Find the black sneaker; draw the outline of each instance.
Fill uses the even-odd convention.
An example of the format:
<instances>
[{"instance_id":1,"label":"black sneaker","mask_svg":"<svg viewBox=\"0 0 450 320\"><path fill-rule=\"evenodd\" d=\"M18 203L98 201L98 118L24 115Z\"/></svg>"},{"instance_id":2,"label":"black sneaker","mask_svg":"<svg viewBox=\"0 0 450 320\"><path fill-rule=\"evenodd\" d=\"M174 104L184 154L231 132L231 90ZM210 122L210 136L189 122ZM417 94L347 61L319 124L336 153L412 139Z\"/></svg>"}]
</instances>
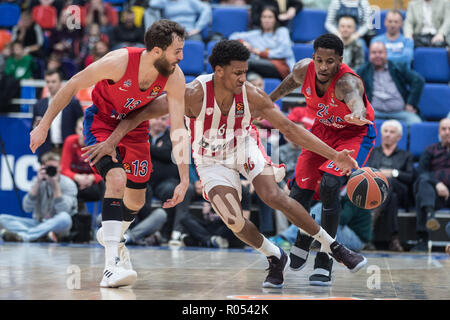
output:
<instances>
[{"instance_id":1,"label":"black sneaker","mask_svg":"<svg viewBox=\"0 0 450 320\"><path fill-rule=\"evenodd\" d=\"M280 248L281 255L280 259L274 256L267 257L269 264L269 268L265 270L269 270L268 275L263 283L262 288L282 288L284 280L284 273L289 265L289 258L285 252Z\"/></svg>"},{"instance_id":2,"label":"black sneaker","mask_svg":"<svg viewBox=\"0 0 450 320\"><path fill-rule=\"evenodd\" d=\"M290 249L290 269L294 271L299 271L305 267L309 253L310 247L314 239L314 238L308 235L301 233L299 229L295 243Z\"/></svg>"},{"instance_id":3,"label":"black sneaker","mask_svg":"<svg viewBox=\"0 0 450 320\"><path fill-rule=\"evenodd\" d=\"M338 262L343 264L353 273L358 271L367 264L367 260L365 257L358 253L352 251L348 249L344 246L340 244L335 240L330 246L331 251L332 253L332 257Z\"/></svg>"},{"instance_id":4,"label":"black sneaker","mask_svg":"<svg viewBox=\"0 0 450 320\"><path fill-rule=\"evenodd\" d=\"M318 252L315 260L313 274L309 277L309 281L310 285L315 286L330 286L332 282L331 273L332 271L333 259L329 257L327 253L323 252Z\"/></svg>"},{"instance_id":5,"label":"black sneaker","mask_svg":"<svg viewBox=\"0 0 450 320\"><path fill-rule=\"evenodd\" d=\"M412 252L428 252L428 241L424 239L419 239L417 244L409 250Z\"/></svg>"},{"instance_id":6,"label":"black sneaker","mask_svg":"<svg viewBox=\"0 0 450 320\"><path fill-rule=\"evenodd\" d=\"M23 242L23 238L18 234L9 230L4 229L3 233L2 234L3 240L6 242Z\"/></svg>"}]
</instances>

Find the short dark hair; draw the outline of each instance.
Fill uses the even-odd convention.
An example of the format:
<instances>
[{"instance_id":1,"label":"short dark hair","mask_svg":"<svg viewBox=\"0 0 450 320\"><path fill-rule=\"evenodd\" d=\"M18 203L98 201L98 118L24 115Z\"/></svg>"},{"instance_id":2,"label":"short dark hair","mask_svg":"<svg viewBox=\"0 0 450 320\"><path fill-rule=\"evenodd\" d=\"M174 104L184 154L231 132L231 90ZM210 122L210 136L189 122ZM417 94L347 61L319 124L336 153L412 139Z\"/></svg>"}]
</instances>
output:
<instances>
[{"instance_id":1,"label":"short dark hair","mask_svg":"<svg viewBox=\"0 0 450 320\"><path fill-rule=\"evenodd\" d=\"M174 35L184 40L186 33L185 29L181 25L176 22L165 19L163 19L153 23L147 30L145 33L144 40L146 47L146 51L151 51L154 47L158 47L165 51L173 42Z\"/></svg>"},{"instance_id":2,"label":"short dark hair","mask_svg":"<svg viewBox=\"0 0 450 320\"><path fill-rule=\"evenodd\" d=\"M231 61L247 61L250 56L250 52L240 41L236 40L229 40L223 39L217 43L213 48L212 52L208 60L214 71L216 66L220 66L223 67L230 64Z\"/></svg>"},{"instance_id":3,"label":"short dark hair","mask_svg":"<svg viewBox=\"0 0 450 320\"><path fill-rule=\"evenodd\" d=\"M320 36L314 41L314 52L315 52L320 48L329 49L333 49L338 56L342 57L343 55L343 50L344 46L342 40L337 36L333 34L328 33Z\"/></svg>"},{"instance_id":4,"label":"short dark hair","mask_svg":"<svg viewBox=\"0 0 450 320\"><path fill-rule=\"evenodd\" d=\"M386 13L385 20L388 14L396 14L400 16L403 22L404 18L403 20L403 15L401 11L397 9L394 9L390 10Z\"/></svg>"},{"instance_id":5,"label":"short dark hair","mask_svg":"<svg viewBox=\"0 0 450 320\"><path fill-rule=\"evenodd\" d=\"M356 20L355 16L347 15L344 15L340 16L338 20L338 25L340 21L343 18L351 18L354 22L356 27L358 23L357 22L357 18Z\"/></svg>"},{"instance_id":6,"label":"short dark hair","mask_svg":"<svg viewBox=\"0 0 450 320\"><path fill-rule=\"evenodd\" d=\"M45 71L44 76L45 77L50 76L54 74L57 74L58 75L60 80L62 80L62 75L59 70L55 69L49 69Z\"/></svg>"}]
</instances>

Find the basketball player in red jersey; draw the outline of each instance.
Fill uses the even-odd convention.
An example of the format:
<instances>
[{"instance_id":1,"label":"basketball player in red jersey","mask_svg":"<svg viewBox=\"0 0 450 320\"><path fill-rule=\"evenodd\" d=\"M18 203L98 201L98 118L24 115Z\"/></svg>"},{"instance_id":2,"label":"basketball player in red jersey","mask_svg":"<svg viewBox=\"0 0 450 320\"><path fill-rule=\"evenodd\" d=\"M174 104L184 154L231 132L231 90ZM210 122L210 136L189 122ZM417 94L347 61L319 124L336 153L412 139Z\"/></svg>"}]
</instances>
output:
<instances>
[{"instance_id":1,"label":"basketball player in red jersey","mask_svg":"<svg viewBox=\"0 0 450 320\"><path fill-rule=\"evenodd\" d=\"M283 212L291 222L305 230L321 243L336 260L345 264L351 271L356 272L366 264L366 258L349 250L335 241L317 224L300 204L286 195L276 184L283 178L285 172L284 168L273 164L267 156L259 140L256 128L251 122L253 117L261 117L267 120L295 143L337 163L345 174L357 167L355 160L348 155L352 152L347 150L335 151L306 130L287 119L274 105L267 94L246 81L246 75L250 53L246 47L237 40L222 40L216 44L209 59L214 70L213 74L199 76L191 83L187 85L185 97L186 106L185 113L187 126L190 132L193 158L204 190L204 195L228 227L243 241L265 255L269 262L269 273L263 283L263 287L282 287L284 280L284 272L289 265L289 258L283 250L273 244L260 233L255 225L243 216L240 200L241 196L240 173L252 182L259 197L268 205ZM139 110L121 123L106 141L98 145L85 148L92 157L99 157L106 153L112 154L115 145L127 131L132 129L143 120L158 116L167 112L162 104L161 111L154 108L146 108Z\"/></svg>"},{"instance_id":2,"label":"basketball player in red jersey","mask_svg":"<svg viewBox=\"0 0 450 320\"><path fill-rule=\"evenodd\" d=\"M30 134L30 147L33 152L44 142L53 119L68 103L78 90L95 85L92 95L93 105L85 110L84 137L87 146L106 140L120 122L131 112L147 105L151 108L163 103L167 106L170 116L172 133L176 130L178 134L187 134L183 121L185 81L184 75L177 64L183 57L185 30L177 23L167 20L160 20L152 25L145 33L145 48L122 48L109 53L74 76L57 93L40 123ZM152 170L148 137L149 127L148 121L141 121L134 130L130 131L116 146L114 160L109 156L101 157L91 164L105 179L106 189L102 207L102 234L99 241L105 246L105 267L100 287L119 287L133 284L138 276L131 266L129 254L124 245L123 235L134 219L135 215L145 203L146 186ZM182 201L189 184L188 165L179 160L180 184L176 187L172 198L165 203L163 207L172 207ZM173 146L177 147L180 142L171 134ZM162 99L156 99L164 90L168 94Z\"/></svg>"},{"instance_id":3,"label":"basketball player in red jersey","mask_svg":"<svg viewBox=\"0 0 450 320\"><path fill-rule=\"evenodd\" d=\"M269 96L274 102L301 85L306 101L307 107L315 117L315 121L311 130L313 134L336 150L351 149L355 151L352 155L361 167L365 164L373 147L376 134L376 130L372 122L374 118L374 112L365 94L363 82L346 64L342 63L343 49L343 43L337 36L330 34L325 34L315 40L313 59L304 59L297 62L292 71ZM308 150L304 150L298 158L290 195L309 210L314 193L318 189L323 206L321 220L322 227L335 238L339 221L340 207L339 191L349 178L338 170L338 164ZM313 273L309 279L311 285L319 285L324 286L331 285L332 260L324 247L316 256ZM299 230L296 241L290 250L291 269L298 271L304 267L313 238Z\"/></svg>"}]
</instances>

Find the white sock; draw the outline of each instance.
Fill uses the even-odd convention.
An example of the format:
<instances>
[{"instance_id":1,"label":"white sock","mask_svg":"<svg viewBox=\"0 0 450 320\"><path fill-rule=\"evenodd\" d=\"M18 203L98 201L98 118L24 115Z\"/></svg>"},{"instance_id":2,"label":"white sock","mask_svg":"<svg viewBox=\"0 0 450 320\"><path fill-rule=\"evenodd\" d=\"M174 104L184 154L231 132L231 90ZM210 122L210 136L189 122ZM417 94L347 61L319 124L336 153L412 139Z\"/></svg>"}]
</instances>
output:
<instances>
[{"instance_id":1,"label":"white sock","mask_svg":"<svg viewBox=\"0 0 450 320\"><path fill-rule=\"evenodd\" d=\"M118 245L121 239L122 221L110 220L102 221L103 235L103 239L105 247L105 266L115 261L115 258L119 256L118 251Z\"/></svg>"},{"instance_id":2,"label":"white sock","mask_svg":"<svg viewBox=\"0 0 450 320\"><path fill-rule=\"evenodd\" d=\"M123 219L122 224L121 239L125 238L124 237L125 232L128 230L129 226L133 223L134 219L131 221L124 221Z\"/></svg>"},{"instance_id":3,"label":"white sock","mask_svg":"<svg viewBox=\"0 0 450 320\"><path fill-rule=\"evenodd\" d=\"M318 233L312 236L313 238L321 243L321 247L320 251L322 252L326 252L327 254L331 252L330 245L335 241L321 226L320 229Z\"/></svg>"},{"instance_id":4,"label":"white sock","mask_svg":"<svg viewBox=\"0 0 450 320\"><path fill-rule=\"evenodd\" d=\"M274 256L278 258L279 259L281 258L281 254L280 249L266 238L263 235L263 242L261 246L262 247L255 249L257 250L263 254L268 257L270 256Z\"/></svg>"}]
</instances>

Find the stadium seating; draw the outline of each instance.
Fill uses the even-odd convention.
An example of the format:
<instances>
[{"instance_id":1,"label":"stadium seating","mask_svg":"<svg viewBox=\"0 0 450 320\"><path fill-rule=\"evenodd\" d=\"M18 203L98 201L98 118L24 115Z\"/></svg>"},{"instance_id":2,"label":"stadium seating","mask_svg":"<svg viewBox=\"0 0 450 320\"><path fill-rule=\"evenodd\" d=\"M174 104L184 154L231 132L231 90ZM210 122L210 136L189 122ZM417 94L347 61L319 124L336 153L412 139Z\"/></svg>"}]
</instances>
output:
<instances>
[{"instance_id":1,"label":"stadium seating","mask_svg":"<svg viewBox=\"0 0 450 320\"><path fill-rule=\"evenodd\" d=\"M291 38L294 42L299 43L312 41L322 34L326 33L325 23L327 12L323 10L311 9L306 8L299 12L293 20L293 25L292 29Z\"/></svg>"},{"instance_id":2,"label":"stadium seating","mask_svg":"<svg viewBox=\"0 0 450 320\"><path fill-rule=\"evenodd\" d=\"M445 48L436 48L420 47L415 49L414 54L414 58L413 69L419 73L424 77L427 83L428 82L447 83L450 79L450 71L447 52Z\"/></svg>"},{"instance_id":3,"label":"stadium seating","mask_svg":"<svg viewBox=\"0 0 450 320\"><path fill-rule=\"evenodd\" d=\"M410 146L409 150L413 155L414 157L419 158L428 145L438 142L438 132L439 122L423 122L421 123L414 124L410 126Z\"/></svg>"},{"instance_id":4,"label":"stadium seating","mask_svg":"<svg viewBox=\"0 0 450 320\"><path fill-rule=\"evenodd\" d=\"M9 28L15 26L18 22L20 18L20 8L17 4L0 3L0 27L5 27Z\"/></svg>"},{"instance_id":5,"label":"stadium seating","mask_svg":"<svg viewBox=\"0 0 450 320\"><path fill-rule=\"evenodd\" d=\"M404 150L408 150L407 142L408 140L408 128L405 123L401 122L403 130L403 132L402 137L398 143L399 148ZM377 135L375 141L375 146L377 147L381 145L381 127L385 120L379 119L375 119L374 121L377 131Z\"/></svg>"},{"instance_id":6,"label":"stadium seating","mask_svg":"<svg viewBox=\"0 0 450 320\"><path fill-rule=\"evenodd\" d=\"M188 83L189 83L195 80L196 77L195 76L191 76L187 75L186 77L185 75L185 82Z\"/></svg>"},{"instance_id":7,"label":"stadium seating","mask_svg":"<svg viewBox=\"0 0 450 320\"><path fill-rule=\"evenodd\" d=\"M264 86L264 91L268 94L270 94L281 82L282 81L276 78L264 78L265 88ZM282 105L282 100L280 99L274 102L281 107Z\"/></svg>"},{"instance_id":8,"label":"stadium seating","mask_svg":"<svg viewBox=\"0 0 450 320\"><path fill-rule=\"evenodd\" d=\"M434 120L438 121L443 118L447 116L450 111L450 87L446 84L426 83L423 90L421 98L419 102L419 107L422 117L426 120L430 121Z\"/></svg>"},{"instance_id":9,"label":"stadium seating","mask_svg":"<svg viewBox=\"0 0 450 320\"><path fill-rule=\"evenodd\" d=\"M214 7L212 13L212 19L211 32L216 33L221 33L226 39L234 32L239 32L247 30L248 20L248 11L246 8L234 7Z\"/></svg>"},{"instance_id":10,"label":"stadium seating","mask_svg":"<svg viewBox=\"0 0 450 320\"><path fill-rule=\"evenodd\" d=\"M292 48L295 56L295 60L298 61L305 58L312 58L312 55L314 51L313 46L312 44L311 44L295 43Z\"/></svg>"},{"instance_id":11,"label":"stadium seating","mask_svg":"<svg viewBox=\"0 0 450 320\"><path fill-rule=\"evenodd\" d=\"M78 68L74 61L70 59L66 58L63 58L61 64L65 72L67 77L70 78L76 74L77 72L78 74Z\"/></svg>"},{"instance_id":12,"label":"stadium seating","mask_svg":"<svg viewBox=\"0 0 450 320\"><path fill-rule=\"evenodd\" d=\"M186 75L198 75L204 72L204 55L205 47L203 41L186 40L185 43L183 53L183 60L179 64L180 67L185 74Z\"/></svg>"},{"instance_id":13,"label":"stadium seating","mask_svg":"<svg viewBox=\"0 0 450 320\"><path fill-rule=\"evenodd\" d=\"M43 29L52 29L56 26L58 17L56 8L53 6L49 6L39 5L32 8L32 16L34 21Z\"/></svg>"}]
</instances>

